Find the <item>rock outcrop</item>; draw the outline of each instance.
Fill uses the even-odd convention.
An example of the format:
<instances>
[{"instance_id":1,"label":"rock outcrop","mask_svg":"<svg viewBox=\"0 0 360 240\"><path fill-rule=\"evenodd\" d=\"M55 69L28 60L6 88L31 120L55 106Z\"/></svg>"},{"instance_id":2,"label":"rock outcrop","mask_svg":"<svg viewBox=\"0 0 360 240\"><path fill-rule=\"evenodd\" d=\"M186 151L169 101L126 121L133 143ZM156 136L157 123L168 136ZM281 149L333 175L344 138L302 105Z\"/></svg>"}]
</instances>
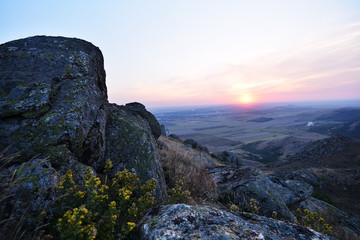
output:
<instances>
[{"instance_id":1,"label":"rock outcrop","mask_svg":"<svg viewBox=\"0 0 360 240\"><path fill-rule=\"evenodd\" d=\"M71 39L59 37L50 37L38 36L10 42L0 45L0 87L1 91L0 106L0 147L13 146L9 151L21 151L25 160L38 154L52 155L51 163L57 167L72 165L77 161L86 163L96 168L100 167L95 161L105 150L104 139L106 111L107 95L105 80L105 72L103 66L103 57L100 50L88 42L78 39ZM97 153L85 154L90 151L90 143L97 146Z\"/></svg>"},{"instance_id":2,"label":"rock outcrop","mask_svg":"<svg viewBox=\"0 0 360 240\"><path fill-rule=\"evenodd\" d=\"M208 153L209 153L209 151L207 147L205 146L203 146L197 142L193 139L188 139L184 140L184 145L187 145L185 146L190 147L194 149L199 149L197 150L202 151Z\"/></svg>"},{"instance_id":3,"label":"rock outcrop","mask_svg":"<svg viewBox=\"0 0 360 240\"><path fill-rule=\"evenodd\" d=\"M151 211L144 219L141 228L141 239L255 239L330 239L334 238L321 234L310 229L293 224L251 214L240 213L239 215L205 206L191 206L183 204L169 205Z\"/></svg>"},{"instance_id":4,"label":"rock outcrop","mask_svg":"<svg viewBox=\"0 0 360 240\"><path fill-rule=\"evenodd\" d=\"M209 170L210 174L215 182L219 191L221 198L220 200L226 204L235 204L242 210L251 211L250 203L251 199L255 199L259 204L259 214L271 217L274 211L278 212L278 217L284 219L292 219L294 216L288 207L295 202L306 199L311 195L313 188L304 182L294 180L280 181L274 182L260 170L252 167L235 168L229 167L216 167Z\"/></svg>"},{"instance_id":5,"label":"rock outcrop","mask_svg":"<svg viewBox=\"0 0 360 240\"><path fill-rule=\"evenodd\" d=\"M119 106L115 104L109 104L109 112L107 120L106 133L106 153L105 158L112 160L114 167L111 173L115 173L125 168L132 170L137 173L142 183L152 178L157 179L158 183L156 190L157 196L166 196L166 188L162 166L161 165L157 148L157 143L148 122L148 119L144 118L140 115L134 114L125 106Z\"/></svg>"},{"instance_id":6,"label":"rock outcrop","mask_svg":"<svg viewBox=\"0 0 360 240\"><path fill-rule=\"evenodd\" d=\"M142 182L155 177L158 183L156 195L158 200L163 199L166 195L166 191L163 173L159 160L156 140L161 134L160 126L155 117L145 109L144 105L137 103L130 103L123 107L108 103L103 58L101 50L90 43L80 39L59 37L37 36L10 42L0 45L0 148L11 146L8 153L21 152L23 161L27 161L32 157L40 154L39 158L50 157L50 163L53 168L64 173L68 168L76 172L76 176L81 175L86 167L91 167L98 173L102 171L107 159L112 160L116 170L127 168L137 173Z\"/></svg>"},{"instance_id":7,"label":"rock outcrop","mask_svg":"<svg viewBox=\"0 0 360 240\"><path fill-rule=\"evenodd\" d=\"M140 104L142 103L132 102L134 103L129 103L125 105L126 108L134 113L138 114L147 121L151 129L151 131L157 140L160 137L161 133L161 128L159 123L153 114L146 110L144 105Z\"/></svg>"},{"instance_id":8,"label":"rock outcrop","mask_svg":"<svg viewBox=\"0 0 360 240\"><path fill-rule=\"evenodd\" d=\"M226 151L224 151L222 152L212 153L211 156L219 160L228 164L234 165L237 166L243 166L242 159L239 155L239 154L234 153Z\"/></svg>"}]
</instances>

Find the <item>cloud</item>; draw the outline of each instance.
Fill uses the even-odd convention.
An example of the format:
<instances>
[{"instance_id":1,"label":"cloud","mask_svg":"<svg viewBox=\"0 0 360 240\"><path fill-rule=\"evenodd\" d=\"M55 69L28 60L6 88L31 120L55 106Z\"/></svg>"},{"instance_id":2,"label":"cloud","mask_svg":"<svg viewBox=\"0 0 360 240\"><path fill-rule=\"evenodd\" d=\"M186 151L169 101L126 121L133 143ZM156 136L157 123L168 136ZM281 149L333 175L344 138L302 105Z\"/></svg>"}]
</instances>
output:
<instances>
[{"instance_id":1,"label":"cloud","mask_svg":"<svg viewBox=\"0 0 360 240\"><path fill-rule=\"evenodd\" d=\"M159 103L164 102L170 105L187 105L225 103L233 103L241 94L250 93L259 101L281 101L335 99L360 98L360 21L346 26L343 26L322 39L303 44L291 51L276 52L248 62L225 64L216 66L206 73L202 72L181 75L159 79L155 84L151 81L131 85L124 89L117 89L109 90L110 95L118 95L128 99L134 96L144 102Z\"/></svg>"}]
</instances>

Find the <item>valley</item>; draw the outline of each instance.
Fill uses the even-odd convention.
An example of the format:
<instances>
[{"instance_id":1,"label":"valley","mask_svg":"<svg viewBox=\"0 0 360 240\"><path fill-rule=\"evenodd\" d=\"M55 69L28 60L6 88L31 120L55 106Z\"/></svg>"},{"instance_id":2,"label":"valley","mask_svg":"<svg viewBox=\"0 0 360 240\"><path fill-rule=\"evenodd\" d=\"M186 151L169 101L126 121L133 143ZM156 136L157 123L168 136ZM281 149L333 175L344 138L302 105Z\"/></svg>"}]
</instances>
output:
<instances>
[{"instance_id":1,"label":"valley","mask_svg":"<svg viewBox=\"0 0 360 240\"><path fill-rule=\"evenodd\" d=\"M246 161L256 161L264 163L274 162L296 153L314 141L323 139L329 136L333 133L343 133L351 137L360 138L360 108L316 107L289 105L284 106L259 106L252 108L242 108L238 106L223 106L213 107L191 108L174 111L162 112L154 112L160 123L165 125L169 132L178 136L182 139L193 139L206 147L212 152L229 151L240 155Z\"/></svg>"}]
</instances>

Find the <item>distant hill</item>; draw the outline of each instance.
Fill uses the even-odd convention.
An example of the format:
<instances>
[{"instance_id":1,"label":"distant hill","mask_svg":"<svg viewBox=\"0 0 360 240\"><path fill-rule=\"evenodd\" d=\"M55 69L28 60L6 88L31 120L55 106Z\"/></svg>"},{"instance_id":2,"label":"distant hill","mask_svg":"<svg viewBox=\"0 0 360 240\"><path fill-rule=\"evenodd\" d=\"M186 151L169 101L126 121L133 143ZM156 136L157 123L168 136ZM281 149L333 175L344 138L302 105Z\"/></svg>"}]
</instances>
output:
<instances>
[{"instance_id":1,"label":"distant hill","mask_svg":"<svg viewBox=\"0 0 360 240\"><path fill-rule=\"evenodd\" d=\"M360 119L360 109L358 108L341 108L343 109L338 109L331 112L322 116L318 117L317 121L318 120L324 120L340 122L350 122L359 121Z\"/></svg>"},{"instance_id":2,"label":"distant hill","mask_svg":"<svg viewBox=\"0 0 360 240\"><path fill-rule=\"evenodd\" d=\"M283 166L286 162L286 168L293 167L299 168L318 167L345 168L349 168L360 167L360 141L355 139L350 138L341 134L334 134L328 138L321 140L316 141L311 144L307 145L304 150L293 155L287 157L285 162L282 163Z\"/></svg>"}]
</instances>

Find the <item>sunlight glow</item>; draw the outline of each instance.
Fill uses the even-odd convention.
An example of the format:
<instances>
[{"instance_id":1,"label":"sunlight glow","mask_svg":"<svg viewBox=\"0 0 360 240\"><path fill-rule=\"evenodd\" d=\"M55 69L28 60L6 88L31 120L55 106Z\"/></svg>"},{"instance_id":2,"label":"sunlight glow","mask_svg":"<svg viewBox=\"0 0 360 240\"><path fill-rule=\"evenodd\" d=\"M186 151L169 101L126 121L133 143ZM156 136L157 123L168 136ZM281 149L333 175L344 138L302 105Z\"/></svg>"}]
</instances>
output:
<instances>
[{"instance_id":1,"label":"sunlight glow","mask_svg":"<svg viewBox=\"0 0 360 240\"><path fill-rule=\"evenodd\" d=\"M240 103L245 104L249 104L254 102L254 100L253 96L247 93L242 95L241 94L239 101Z\"/></svg>"}]
</instances>

